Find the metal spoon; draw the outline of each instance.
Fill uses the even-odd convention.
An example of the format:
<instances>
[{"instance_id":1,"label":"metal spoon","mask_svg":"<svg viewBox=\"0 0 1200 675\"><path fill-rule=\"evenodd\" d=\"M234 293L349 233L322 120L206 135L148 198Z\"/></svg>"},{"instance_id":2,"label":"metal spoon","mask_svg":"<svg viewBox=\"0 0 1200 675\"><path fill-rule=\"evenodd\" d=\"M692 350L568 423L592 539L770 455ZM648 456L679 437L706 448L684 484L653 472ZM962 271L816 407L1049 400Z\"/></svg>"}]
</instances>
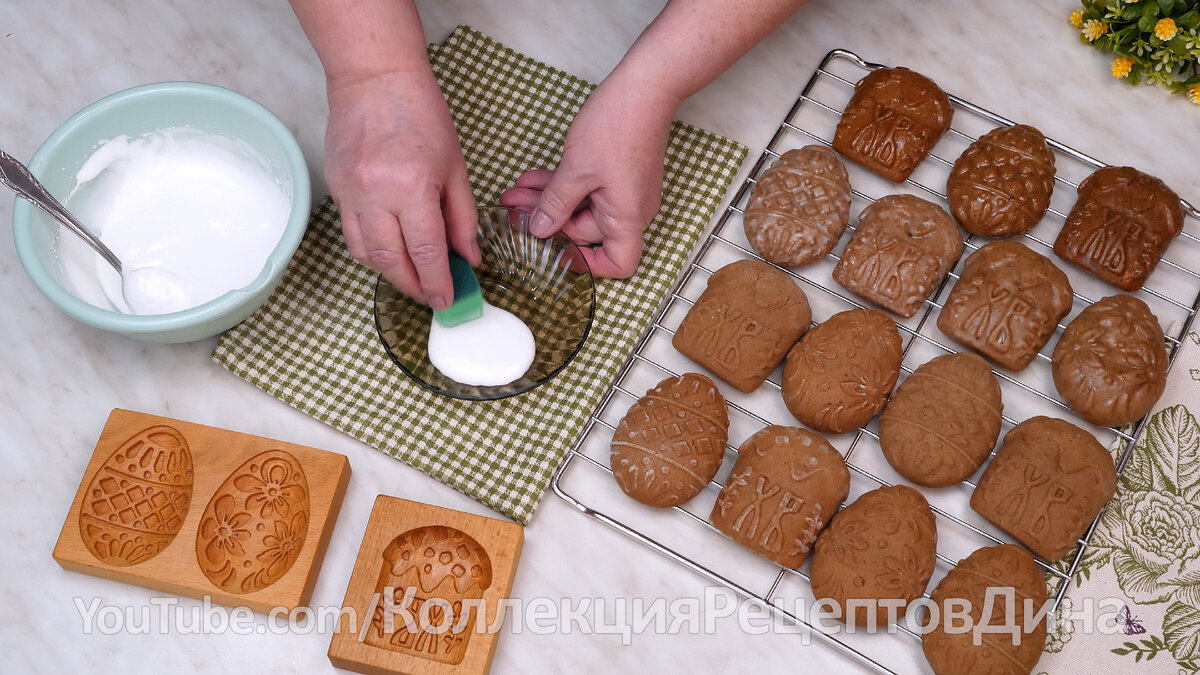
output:
<instances>
[{"instance_id":1,"label":"metal spoon","mask_svg":"<svg viewBox=\"0 0 1200 675\"><path fill-rule=\"evenodd\" d=\"M155 267L144 267L126 271L121 261L107 245L68 211L30 171L25 165L0 149L0 182L44 211L80 238L115 269L121 280L121 299L125 307L138 314L160 314L186 308L190 299L185 288L174 274ZM145 298L145 302L129 303L130 295ZM125 310L111 295L109 299L120 310ZM128 292L131 288L140 291L134 295Z\"/></svg>"}]
</instances>

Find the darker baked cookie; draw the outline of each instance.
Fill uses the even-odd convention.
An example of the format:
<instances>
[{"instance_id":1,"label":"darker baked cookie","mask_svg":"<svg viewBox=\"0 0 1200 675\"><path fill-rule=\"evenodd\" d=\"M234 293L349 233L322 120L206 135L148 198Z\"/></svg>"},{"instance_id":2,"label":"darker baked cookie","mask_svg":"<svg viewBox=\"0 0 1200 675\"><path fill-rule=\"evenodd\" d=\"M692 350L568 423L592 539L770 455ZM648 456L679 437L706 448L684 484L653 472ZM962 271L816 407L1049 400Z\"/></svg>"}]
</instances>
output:
<instances>
[{"instance_id":1,"label":"darker baked cookie","mask_svg":"<svg viewBox=\"0 0 1200 675\"><path fill-rule=\"evenodd\" d=\"M814 541L848 495L850 475L843 458L823 437L803 429L772 425L761 430L746 440L739 449L739 456L711 512L711 522L719 530L750 550L782 566L794 569L803 563Z\"/></svg>"},{"instance_id":2,"label":"darker baked cookie","mask_svg":"<svg viewBox=\"0 0 1200 675\"><path fill-rule=\"evenodd\" d=\"M1015 545L1001 545L979 549L961 561L943 577L931 595L931 600L938 608L938 622L924 633L921 644L924 654L935 675L977 675L981 673L1030 673L1038 662L1045 646L1047 627L1044 618L1031 625L1026 621L1037 616L1047 599L1047 588L1040 569L1028 552ZM961 608L955 606L964 601L968 603L970 618L965 631L959 623L948 628L946 617ZM992 626L995 630L970 630L977 626ZM987 603L988 589L994 589L991 603ZM989 606L992 614L984 618L982 611Z\"/></svg>"},{"instance_id":3,"label":"darker baked cookie","mask_svg":"<svg viewBox=\"0 0 1200 675\"><path fill-rule=\"evenodd\" d=\"M941 355L918 367L895 391L880 417L879 440L882 452L889 463L901 476L919 485L933 487L945 487L966 479L981 467L996 443L1001 428L1003 408L1000 385L987 363L980 357L967 353Z\"/></svg>"},{"instance_id":4,"label":"darker baked cookie","mask_svg":"<svg viewBox=\"0 0 1200 675\"><path fill-rule=\"evenodd\" d=\"M816 430L831 433L844 433L864 425L883 407L897 380L902 359L902 342L894 320L877 310L853 309L836 314L817 326L789 352L782 377L781 389L786 406L799 421Z\"/></svg>"},{"instance_id":5,"label":"darker baked cookie","mask_svg":"<svg viewBox=\"0 0 1200 675\"><path fill-rule=\"evenodd\" d=\"M857 228L833 273L834 280L854 293L875 304L906 318L913 316L936 286L943 280L960 255L962 248L962 237L954 221L939 205L911 195L888 195L877 200L862 211Z\"/></svg>"},{"instance_id":6,"label":"darker baked cookie","mask_svg":"<svg viewBox=\"0 0 1200 675\"><path fill-rule=\"evenodd\" d=\"M1000 127L981 136L964 151L955 162L947 182L947 197L951 212L966 231L987 237L1000 237L1023 233L1039 222L1049 206L1054 185L1055 157L1041 132L1031 126L1019 124L1011 127Z\"/></svg>"},{"instance_id":7,"label":"darker baked cookie","mask_svg":"<svg viewBox=\"0 0 1200 675\"><path fill-rule=\"evenodd\" d=\"M942 134L950 127L953 111L949 97L926 77L903 67L879 69L868 74L858 82L836 128L833 144L835 150L876 173L895 182L903 182L929 153Z\"/></svg>"},{"instance_id":8,"label":"darker baked cookie","mask_svg":"<svg viewBox=\"0 0 1200 675\"><path fill-rule=\"evenodd\" d=\"M1054 244L1054 253L1127 292L1139 289L1153 271L1173 238L1182 231L1184 214L1178 195L1159 179L1128 167L1103 167L1080 183L1078 198Z\"/></svg>"},{"instance_id":9,"label":"darker baked cookie","mask_svg":"<svg viewBox=\"0 0 1200 675\"><path fill-rule=\"evenodd\" d=\"M1035 553L1048 561L1057 561L1075 548L1077 542L1116 490L1117 473L1111 456L1090 433L1064 420L1046 417L1034 417L1019 424L1006 434L1001 448L985 470L972 494L970 502L972 509L1017 539Z\"/></svg>"},{"instance_id":10,"label":"darker baked cookie","mask_svg":"<svg viewBox=\"0 0 1200 675\"><path fill-rule=\"evenodd\" d=\"M937 325L942 332L983 354L995 362L1011 370L1021 370L1029 364L1054 333L1060 320L1069 313L1073 302L1071 286L1067 276L1048 258L1015 241L995 241L985 245L969 256L958 279L938 316Z\"/></svg>"},{"instance_id":11,"label":"darker baked cookie","mask_svg":"<svg viewBox=\"0 0 1200 675\"><path fill-rule=\"evenodd\" d=\"M634 403L622 418L613 434L610 461L615 479L624 492L638 501L651 506L668 507L682 504L699 494L712 479L721 465L728 438L729 423L726 402L713 382L703 375L687 373L663 380Z\"/></svg>"},{"instance_id":12,"label":"darker baked cookie","mask_svg":"<svg viewBox=\"0 0 1200 675\"><path fill-rule=\"evenodd\" d=\"M811 320L811 310L806 296L788 274L762 262L741 259L718 270L710 278L706 289L684 318L672 341L676 349L739 390L748 393L756 389L784 358L791 347L808 330Z\"/></svg>"},{"instance_id":13,"label":"darker baked cookie","mask_svg":"<svg viewBox=\"0 0 1200 675\"><path fill-rule=\"evenodd\" d=\"M909 603L922 596L935 568L937 539L935 517L926 499L917 491L906 486L885 486L865 493L838 513L816 542L810 569L811 588L815 598L832 600L841 608L839 620L856 628L887 625L890 618L900 622Z\"/></svg>"},{"instance_id":14,"label":"darker baked cookie","mask_svg":"<svg viewBox=\"0 0 1200 675\"><path fill-rule=\"evenodd\" d=\"M744 217L743 224L748 241L766 260L782 266L794 266L812 263L824 257L835 247L848 224L851 195L848 174L834 152L824 146L812 145L787 151L769 168L760 175L751 193Z\"/></svg>"},{"instance_id":15,"label":"darker baked cookie","mask_svg":"<svg viewBox=\"0 0 1200 675\"><path fill-rule=\"evenodd\" d=\"M1120 294L1104 298L1085 309L1067 326L1057 344L1052 357L1052 375L1057 390L1072 410L1088 421L1103 426L1118 426L1135 421L1147 414L1165 390L1169 359L1164 343L1164 335L1157 318L1143 301L1131 295Z\"/></svg>"}]
</instances>

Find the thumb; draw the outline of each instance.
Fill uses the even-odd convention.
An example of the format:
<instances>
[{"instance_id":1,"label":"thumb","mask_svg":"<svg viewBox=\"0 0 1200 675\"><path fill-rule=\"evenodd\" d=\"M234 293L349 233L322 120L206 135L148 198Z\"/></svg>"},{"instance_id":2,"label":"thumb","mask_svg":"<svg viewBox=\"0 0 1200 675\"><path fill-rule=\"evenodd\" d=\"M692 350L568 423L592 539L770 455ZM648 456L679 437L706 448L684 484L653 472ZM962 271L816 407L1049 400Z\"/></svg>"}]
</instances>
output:
<instances>
[{"instance_id":1,"label":"thumb","mask_svg":"<svg viewBox=\"0 0 1200 675\"><path fill-rule=\"evenodd\" d=\"M561 229L591 191L579 176L569 171L564 172L561 167L555 171L544 188L530 219L530 232L536 237L546 237Z\"/></svg>"}]
</instances>

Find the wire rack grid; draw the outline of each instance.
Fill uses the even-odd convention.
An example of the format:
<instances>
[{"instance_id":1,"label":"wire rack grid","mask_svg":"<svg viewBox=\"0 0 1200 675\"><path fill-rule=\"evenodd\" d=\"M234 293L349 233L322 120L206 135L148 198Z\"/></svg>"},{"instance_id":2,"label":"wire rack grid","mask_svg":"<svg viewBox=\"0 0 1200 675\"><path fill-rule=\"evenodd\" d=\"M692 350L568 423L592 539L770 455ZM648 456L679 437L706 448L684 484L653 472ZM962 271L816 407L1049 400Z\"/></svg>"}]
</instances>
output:
<instances>
[{"instance_id":1,"label":"wire rack grid","mask_svg":"<svg viewBox=\"0 0 1200 675\"><path fill-rule=\"evenodd\" d=\"M829 146L835 126L858 78L881 66L840 48L826 54L737 193L663 303L552 478L553 491L579 511L627 535L704 578L766 608L774 616L794 624L858 664L882 673L915 672L922 669L919 635L901 623L884 635L838 633L803 610L813 603L805 565L796 570L779 567L738 546L710 524L707 516L736 456L739 442L767 424L797 424L782 404L778 369L757 392L745 396L723 387L731 414L730 440L722 468L700 496L679 507L661 510L639 505L618 490L607 459L609 442L620 418L638 397L662 378L700 369L669 346L676 328L715 270L742 257L762 260L745 239L740 219L757 176L787 149L817 143ZM928 160L900 187L849 163L854 213L884 194L906 192L945 203L944 185L954 158L983 132L1013 122L954 95L954 125L936 145ZM1196 231L1197 209L1184 200L1187 224L1143 289L1137 292L1167 327L1166 338L1172 363L1200 307L1200 273L1179 261L1200 261L1200 238ZM1001 436L1019 421L1040 414L1063 418L1091 431L1116 452L1118 472L1125 467L1145 419L1121 429L1094 427L1079 418L1056 396L1050 373L1053 338L1029 367L1018 373L996 368L1006 409ZM981 471L954 488L922 489L936 514L938 534L937 568L929 589L958 561L977 548L1014 541L970 510L968 500ZM1057 162L1056 188L1046 218L1023 237L1027 244L1051 257L1053 241L1072 204L1080 180L1105 163L1050 138ZM904 343L903 375L935 356L960 350L936 329L936 316L962 268L961 258L914 318L897 321ZM841 451L852 474L850 502L864 491L904 481L886 464L879 449L877 420L859 430L828 439ZM801 269L785 269L809 295L815 323L837 312L866 304L831 280L831 272L854 229L853 223L827 259ZM1047 577L1054 610L1060 605L1096 525L1093 521L1073 553L1055 565L1038 559ZM1068 265L1060 265L1070 278L1075 296L1072 311L1057 328L1056 337L1080 310L1117 290ZM966 237L962 259L982 245L972 236Z\"/></svg>"}]
</instances>

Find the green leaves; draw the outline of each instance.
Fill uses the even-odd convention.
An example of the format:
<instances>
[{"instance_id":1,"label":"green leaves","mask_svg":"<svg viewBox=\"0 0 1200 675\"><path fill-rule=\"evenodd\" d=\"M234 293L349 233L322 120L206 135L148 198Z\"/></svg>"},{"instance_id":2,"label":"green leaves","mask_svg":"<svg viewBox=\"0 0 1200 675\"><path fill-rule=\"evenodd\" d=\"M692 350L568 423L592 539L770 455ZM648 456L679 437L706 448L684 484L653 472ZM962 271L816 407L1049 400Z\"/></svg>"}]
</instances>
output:
<instances>
[{"instance_id":1,"label":"green leaves","mask_svg":"<svg viewBox=\"0 0 1200 675\"><path fill-rule=\"evenodd\" d=\"M1172 655L1179 661L1200 659L1200 609L1176 601L1168 607L1163 624L1165 642Z\"/></svg>"},{"instance_id":2,"label":"green leaves","mask_svg":"<svg viewBox=\"0 0 1200 675\"><path fill-rule=\"evenodd\" d=\"M1072 20L1082 23L1080 40L1098 50L1132 58L1135 63L1124 77L1131 85L1157 84L1175 93L1186 94L1189 86L1185 81L1200 72L1200 50L1194 47L1200 43L1200 0L1081 0L1081 8ZM1171 39L1163 40L1156 33L1159 23L1168 18L1175 23L1175 32Z\"/></svg>"}]
</instances>

